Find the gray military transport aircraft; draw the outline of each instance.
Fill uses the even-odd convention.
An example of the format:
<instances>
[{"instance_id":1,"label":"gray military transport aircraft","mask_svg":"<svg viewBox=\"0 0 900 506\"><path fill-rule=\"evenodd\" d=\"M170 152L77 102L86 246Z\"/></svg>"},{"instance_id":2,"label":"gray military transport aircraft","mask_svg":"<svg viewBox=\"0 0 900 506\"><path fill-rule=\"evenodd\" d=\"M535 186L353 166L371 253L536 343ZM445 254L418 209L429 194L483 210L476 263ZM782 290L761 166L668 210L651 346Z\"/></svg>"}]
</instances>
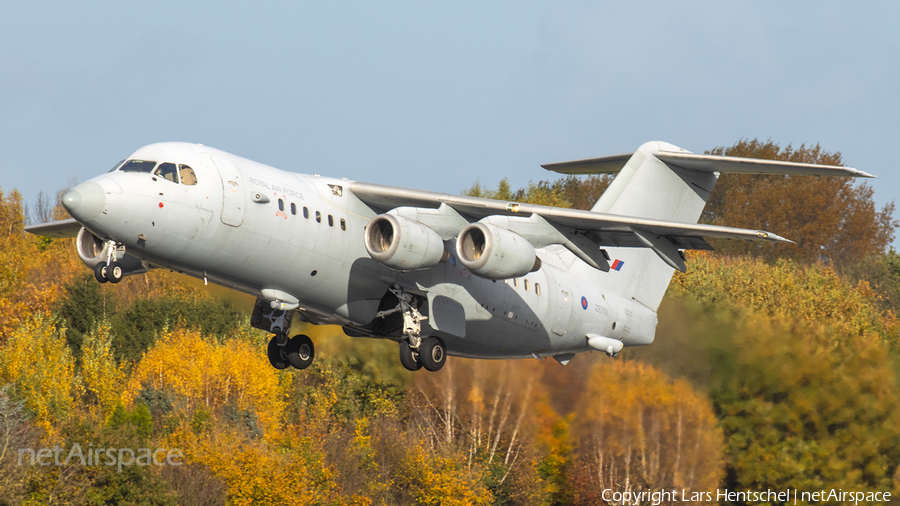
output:
<instances>
[{"instance_id":1,"label":"gray military transport aircraft","mask_svg":"<svg viewBox=\"0 0 900 506\"><path fill-rule=\"evenodd\" d=\"M791 242L770 232L696 224L720 173L776 174L875 177L852 168L693 154L665 142L648 142L633 153L542 166L564 174L619 173L590 211L576 210L414 190L287 172L196 143L159 143L143 147L107 172L76 186L63 196L63 204L74 219L27 227L27 232L52 237L76 237L76 252L100 282L118 283L124 277L163 267L257 296L250 323L272 334L267 356L274 368L307 368L314 359L314 345L307 335L288 336L293 316L313 324L340 324L349 336L389 339L399 343L400 362L408 369L438 371L448 355L490 359L550 356L565 365L576 353L597 350L614 357L625 346L648 345L654 340L659 305L675 269L686 271L683 250L712 250L705 238L779 242Z\"/></svg>"}]
</instances>

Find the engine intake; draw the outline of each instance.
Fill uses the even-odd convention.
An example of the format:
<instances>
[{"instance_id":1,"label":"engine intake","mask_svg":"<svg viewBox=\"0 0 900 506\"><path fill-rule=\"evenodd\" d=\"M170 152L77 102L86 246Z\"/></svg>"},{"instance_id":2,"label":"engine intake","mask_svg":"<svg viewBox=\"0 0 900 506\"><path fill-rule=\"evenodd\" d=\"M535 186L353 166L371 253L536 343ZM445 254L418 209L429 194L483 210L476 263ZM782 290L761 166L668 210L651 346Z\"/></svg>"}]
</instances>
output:
<instances>
[{"instance_id":1,"label":"engine intake","mask_svg":"<svg viewBox=\"0 0 900 506\"><path fill-rule=\"evenodd\" d=\"M443 240L434 230L420 223L402 217L389 214L382 214L372 219L366 228L365 239L366 250L373 259L385 266L395 270L405 271L429 268L446 261L450 254L445 250Z\"/></svg>"},{"instance_id":2,"label":"engine intake","mask_svg":"<svg viewBox=\"0 0 900 506\"><path fill-rule=\"evenodd\" d=\"M508 230L486 223L479 222L470 224L460 232L456 245L457 254L461 264L472 272L481 277L498 280L518 277L540 269L541 263L532 244L521 236Z\"/></svg>"},{"instance_id":3,"label":"engine intake","mask_svg":"<svg viewBox=\"0 0 900 506\"><path fill-rule=\"evenodd\" d=\"M109 253L109 246L107 242L102 240L83 227L78 233L75 244L77 253L82 262L92 269L98 264L107 262ZM114 255L114 260L120 263L124 275L130 275L143 273L149 271L149 264L146 262L130 254L124 253L121 251L116 251Z\"/></svg>"}]
</instances>

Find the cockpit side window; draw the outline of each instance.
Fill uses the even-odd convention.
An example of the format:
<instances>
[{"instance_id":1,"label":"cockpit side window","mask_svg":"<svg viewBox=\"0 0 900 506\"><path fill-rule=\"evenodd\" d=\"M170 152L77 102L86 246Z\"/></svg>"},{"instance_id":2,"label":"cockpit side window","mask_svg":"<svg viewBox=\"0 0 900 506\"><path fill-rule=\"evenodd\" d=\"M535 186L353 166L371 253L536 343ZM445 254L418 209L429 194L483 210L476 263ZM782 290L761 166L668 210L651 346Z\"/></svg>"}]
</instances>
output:
<instances>
[{"instance_id":1,"label":"cockpit side window","mask_svg":"<svg viewBox=\"0 0 900 506\"><path fill-rule=\"evenodd\" d=\"M198 181L194 171L192 168L186 165L180 165L181 179L182 184L187 185L196 185Z\"/></svg>"},{"instance_id":2,"label":"cockpit side window","mask_svg":"<svg viewBox=\"0 0 900 506\"><path fill-rule=\"evenodd\" d=\"M115 171L122 166L125 161L126 160L121 160L116 164L107 172L113 172Z\"/></svg>"},{"instance_id":3,"label":"cockpit side window","mask_svg":"<svg viewBox=\"0 0 900 506\"><path fill-rule=\"evenodd\" d=\"M154 174L174 183L178 184L178 172L176 167L174 163L161 163L156 170Z\"/></svg>"},{"instance_id":4,"label":"cockpit side window","mask_svg":"<svg viewBox=\"0 0 900 506\"><path fill-rule=\"evenodd\" d=\"M156 166L156 162L152 161L134 160L129 160L123 164L119 170L122 172L139 172L148 173L152 172L155 166Z\"/></svg>"}]
</instances>

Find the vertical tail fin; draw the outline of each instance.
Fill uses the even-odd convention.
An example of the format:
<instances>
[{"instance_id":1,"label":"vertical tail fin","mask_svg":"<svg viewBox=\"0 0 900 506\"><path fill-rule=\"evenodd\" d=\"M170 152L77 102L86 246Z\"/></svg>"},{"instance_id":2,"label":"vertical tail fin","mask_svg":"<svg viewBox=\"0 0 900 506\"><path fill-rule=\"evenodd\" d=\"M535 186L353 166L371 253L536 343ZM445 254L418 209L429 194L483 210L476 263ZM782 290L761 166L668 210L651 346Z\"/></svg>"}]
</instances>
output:
<instances>
[{"instance_id":1,"label":"vertical tail fin","mask_svg":"<svg viewBox=\"0 0 900 506\"><path fill-rule=\"evenodd\" d=\"M631 157L592 209L591 211L696 224L717 180L717 173L684 169L667 164L655 156L659 151L688 153L681 148L662 142L649 142L642 145ZM634 299L653 310L657 309L665 293L674 271L649 248L608 248L607 252L618 267L605 275L604 283L612 290L626 297Z\"/></svg>"},{"instance_id":2,"label":"vertical tail fin","mask_svg":"<svg viewBox=\"0 0 900 506\"><path fill-rule=\"evenodd\" d=\"M634 153L543 165L546 169L567 174L620 173L591 210L597 212L694 224L699 218L720 173L759 174L778 174L853 177L876 177L871 174L849 167L708 155L696 155L665 142L650 142L643 145ZM658 307L674 271L670 265L683 266L681 262L670 255L677 253L665 237L655 237L633 229L634 234L648 248L606 248L612 260L612 271L603 275L603 283L615 292L638 301L654 310Z\"/></svg>"}]
</instances>

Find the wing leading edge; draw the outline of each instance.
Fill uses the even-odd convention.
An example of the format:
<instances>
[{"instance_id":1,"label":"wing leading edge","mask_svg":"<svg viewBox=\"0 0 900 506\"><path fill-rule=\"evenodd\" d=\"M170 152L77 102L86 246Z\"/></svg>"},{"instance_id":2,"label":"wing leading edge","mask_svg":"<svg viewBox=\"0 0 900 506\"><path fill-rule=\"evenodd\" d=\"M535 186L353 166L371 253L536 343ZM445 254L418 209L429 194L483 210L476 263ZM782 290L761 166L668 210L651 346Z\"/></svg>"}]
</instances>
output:
<instances>
[{"instance_id":1,"label":"wing leading edge","mask_svg":"<svg viewBox=\"0 0 900 506\"><path fill-rule=\"evenodd\" d=\"M36 235L54 238L75 238L83 226L74 219L64 220L29 226L25 227L25 231Z\"/></svg>"},{"instance_id":2,"label":"wing leading edge","mask_svg":"<svg viewBox=\"0 0 900 506\"><path fill-rule=\"evenodd\" d=\"M598 249L604 247L647 247L653 249L673 267L683 270L683 262L674 257L678 250L709 250L713 248L703 238L727 239L791 243L793 242L770 232L737 228L649 219L531 204L519 203L400 188L368 183L355 182L350 185L350 191L377 212L385 212L398 207L438 208L442 204L447 205L471 221L476 221L489 216L514 216L527 217L537 215L571 234L586 236ZM667 252L658 246L663 243L657 239L665 239L674 246Z\"/></svg>"}]
</instances>

